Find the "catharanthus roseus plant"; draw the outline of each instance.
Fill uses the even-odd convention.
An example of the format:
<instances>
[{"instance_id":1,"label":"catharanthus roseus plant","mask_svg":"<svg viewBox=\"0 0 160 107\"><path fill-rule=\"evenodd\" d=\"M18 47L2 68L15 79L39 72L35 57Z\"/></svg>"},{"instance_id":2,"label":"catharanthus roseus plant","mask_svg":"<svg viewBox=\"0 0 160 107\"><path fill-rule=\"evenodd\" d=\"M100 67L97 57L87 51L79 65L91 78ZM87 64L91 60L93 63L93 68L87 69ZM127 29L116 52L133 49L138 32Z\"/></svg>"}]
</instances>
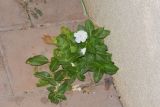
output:
<instances>
[{"instance_id":1,"label":"catharanthus roseus plant","mask_svg":"<svg viewBox=\"0 0 160 107\"><path fill-rule=\"evenodd\" d=\"M39 55L31 57L25 62L33 66L41 66L45 64L48 64L50 71L36 71L34 75L38 78L39 78L39 83L38 81L37 86L46 86L49 93L48 97L50 101L57 104L62 101L66 99L65 92L71 90L73 82L77 79L81 81L85 81L85 74L88 72L92 72L93 76L93 79L95 83L99 82L102 78L104 74L107 74L112 75L116 73L118 69L118 68L114 63L112 60L111 55L108 51L107 47L104 42L104 38L108 36L110 33L110 31L105 29L102 27L95 27L92 21L90 20L86 20L84 25L79 25L77 31L74 32L70 30L70 29L66 27L62 27L61 30L60 34L55 38L53 36L53 43L58 47L54 49L53 55L54 56L49 59L43 55Z\"/></svg>"}]
</instances>

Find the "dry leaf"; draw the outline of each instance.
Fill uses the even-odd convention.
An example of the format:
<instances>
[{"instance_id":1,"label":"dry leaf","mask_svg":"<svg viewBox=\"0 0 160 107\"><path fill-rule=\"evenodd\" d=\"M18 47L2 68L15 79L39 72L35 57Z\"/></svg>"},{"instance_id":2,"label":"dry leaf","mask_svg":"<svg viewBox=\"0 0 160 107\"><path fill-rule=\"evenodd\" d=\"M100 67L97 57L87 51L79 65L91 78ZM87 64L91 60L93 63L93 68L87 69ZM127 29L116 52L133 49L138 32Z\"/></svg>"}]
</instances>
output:
<instances>
[{"instance_id":1,"label":"dry leaf","mask_svg":"<svg viewBox=\"0 0 160 107\"><path fill-rule=\"evenodd\" d=\"M48 34L44 34L42 38L45 43L51 45L53 45L53 41L51 36Z\"/></svg>"}]
</instances>

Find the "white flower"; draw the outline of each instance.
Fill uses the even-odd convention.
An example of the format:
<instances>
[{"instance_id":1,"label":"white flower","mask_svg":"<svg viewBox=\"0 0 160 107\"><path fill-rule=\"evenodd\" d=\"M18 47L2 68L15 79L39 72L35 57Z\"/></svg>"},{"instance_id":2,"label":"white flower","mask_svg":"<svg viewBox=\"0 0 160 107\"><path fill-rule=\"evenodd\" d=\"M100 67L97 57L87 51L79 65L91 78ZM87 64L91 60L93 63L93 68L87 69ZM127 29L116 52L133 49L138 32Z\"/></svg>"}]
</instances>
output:
<instances>
[{"instance_id":1,"label":"white flower","mask_svg":"<svg viewBox=\"0 0 160 107\"><path fill-rule=\"evenodd\" d=\"M86 51L86 48L83 48L80 50L83 55L85 55Z\"/></svg>"},{"instance_id":2,"label":"white flower","mask_svg":"<svg viewBox=\"0 0 160 107\"><path fill-rule=\"evenodd\" d=\"M76 65L73 63L71 63L72 67L74 67Z\"/></svg>"},{"instance_id":3,"label":"white flower","mask_svg":"<svg viewBox=\"0 0 160 107\"><path fill-rule=\"evenodd\" d=\"M75 41L78 43L85 42L88 37L87 32L86 32L82 30L79 31L74 33Z\"/></svg>"}]
</instances>

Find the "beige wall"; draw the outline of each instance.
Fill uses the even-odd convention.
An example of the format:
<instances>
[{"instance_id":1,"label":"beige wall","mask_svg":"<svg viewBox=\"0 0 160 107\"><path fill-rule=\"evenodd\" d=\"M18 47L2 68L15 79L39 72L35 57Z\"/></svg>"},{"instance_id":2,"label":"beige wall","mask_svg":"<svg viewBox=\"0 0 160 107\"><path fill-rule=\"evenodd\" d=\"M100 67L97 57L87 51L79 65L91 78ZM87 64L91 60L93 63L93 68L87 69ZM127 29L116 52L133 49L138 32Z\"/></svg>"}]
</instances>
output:
<instances>
[{"instance_id":1,"label":"beige wall","mask_svg":"<svg viewBox=\"0 0 160 107\"><path fill-rule=\"evenodd\" d=\"M113 54L113 58L116 63L120 68L119 72L115 76L115 83L118 91L121 96L121 99L123 103L124 107L160 107L160 0L86 0L87 7L91 17L100 25L105 27L111 30L111 34L106 43L108 44L110 52L114 53Z\"/></svg>"}]
</instances>

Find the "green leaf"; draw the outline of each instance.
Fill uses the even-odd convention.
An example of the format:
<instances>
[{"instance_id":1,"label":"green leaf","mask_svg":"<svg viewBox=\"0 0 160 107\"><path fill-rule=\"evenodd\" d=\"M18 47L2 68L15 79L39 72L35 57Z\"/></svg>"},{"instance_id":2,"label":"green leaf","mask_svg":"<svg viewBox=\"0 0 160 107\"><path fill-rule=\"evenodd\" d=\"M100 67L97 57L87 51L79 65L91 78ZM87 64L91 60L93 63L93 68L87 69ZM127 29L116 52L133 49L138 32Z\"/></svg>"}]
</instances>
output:
<instances>
[{"instance_id":1,"label":"green leaf","mask_svg":"<svg viewBox=\"0 0 160 107\"><path fill-rule=\"evenodd\" d=\"M77 71L78 70L74 67L70 66L67 66L64 68L67 72L67 76L71 77L69 78L76 77Z\"/></svg>"},{"instance_id":2,"label":"green leaf","mask_svg":"<svg viewBox=\"0 0 160 107\"><path fill-rule=\"evenodd\" d=\"M57 49L54 49L53 53L54 57L57 57L57 59L60 55L60 51L57 47Z\"/></svg>"},{"instance_id":3,"label":"green leaf","mask_svg":"<svg viewBox=\"0 0 160 107\"><path fill-rule=\"evenodd\" d=\"M71 45L70 47L71 53L75 53L78 49L75 45Z\"/></svg>"},{"instance_id":4,"label":"green leaf","mask_svg":"<svg viewBox=\"0 0 160 107\"><path fill-rule=\"evenodd\" d=\"M93 35L96 37L99 37L97 36L101 35L102 31L103 33L104 28L102 27L100 27L98 28L93 31Z\"/></svg>"},{"instance_id":5,"label":"green leaf","mask_svg":"<svg viewBox=\"0 0 160 107\"><path fill-rule=\"evenodd\" d=\"M95 83L97 83L101 80L103 76L103 72L99 69L100 70L96 71L93 72L93 76Z\"/></svg>"},{"instance_id":6,"label":"green leaf","mask_svg":"<svg viewBox=\"0 0 160 107\"><path fill-rule=\"evenodd\" d=\"M99 36L100 39L104 39L106 37L110 34L110 31L108 30L103 30L103 31Z\"/></svg>"},{"instance_id":7,"label":"green leaf","mask_svg":"<svg viewBox=\"0 0 160 107\"><path fill-rule=\"evenodd\" d=\"M48 72L45 71L41 71L43 72L36 72L34 73L35 77L45 80L49 80L47 79L52 77L51 76Z\"/></svg>"},{"instance_id":8,"label":"green leaf","mask_svg":"<svg viewBox=\"0 0 160 107\"><path fill-rule=\"evenodd\" d=\"M106 30L102 27L98 28L97 29L93 31L94 36L100 38L100 39L104 39L106 37L110 34L110 31L108 30Z\"/></svg>"},{"instance_id":9,"label":"green leaf","mask_svg":"<svg viewBox=\"0 0 160 107\"><path fill-rule=\"evenodd\" d=\"M52 85L52 86L47 87L47 90L50 92L54 92L56 88L54 88L56 87Z\"/></svg>"},{"instance_id":10,"label":"green leaf","mask_svg":"<svg viewBox=\"0 0 160 107\"><path fill-rule=\"evenodd\" d=\"M62 26L64 27L61 27L61 33L67 35L67 36L71 36L71 32L72 33L70 29L66 27Z\"/></svg>"},{"instance_id":11,"label":"green leaf","mask_svg":"<svg viewBox=\"0 0 160 107\"><path fill-rule=\"evenodd\" d=\"M36 55L38 56L31 57L26 60L26 63L31 65L34 66L38 66L43 65L49 62L48 61L48 60L45 56L41 55Z\"/></svg>"},{"instance_id":12,"label":"green leaf","mask_svg":"<svg viewBox=\"0 0 160 107\"><path fill-rule=\"evenodd\" d=\"M95 46L96 50L97 51L105 54L107 49L108 48L104 45L97 45Z\"/></svg>"},{"instance_id":13,"label":"green leaf","mask_svg":"<svg viewBox=\"0 0 160 107\"><path fill-rule=\"evenodd\" d=\"M54 57L52 57L51 60L50 66L49 67L52 72L56 71L59 67L59 61Z\"/></svg>"},{"instance_id":14,"label":"green leaf","mask_svg":"<svg viewBox=\"0 0 160 107\"><path fill-rule=\"evenodd\" d=\"M96 38L90 38L87 45L87 51L89 51L89 53L94 53L95 55L96 51L96 48L95 47L97 40Z\"/></svg>"},{"instance_id":15,"label":"green leaf","mask_svg":"<svg viewBox=\"0 0 160 107\"><path fill-rule=\"evenodd\" d=\"M63 94L67 91L71 89L71 84L68 84L70 83L66 80L64 83L59 86L58 91L58 92Z\"/></svg>"},{"instance_id":16,"label":"green leaf","mask_svg":"<svg viewBox=\"0 0 160 107\"><path fill-rule=\"evenodd\" d=\"M107 74L113 75L114 74L118 71L119 68L118 67L113 64L115 63L106 63L104 66L105 71L103 71Z\"/></svg>"},{"instance_id":17,"label":"green leaf","mask_svg":"<svg viewBox=\"0 0 160 107\"><path fill-rule=\"evenodd\" d=\"M39 78L44 81L46 81L46 85L47 83L48 81L48 84L55 86L56 85L56 81L54 80L53 76L48 73L48 72L43 71L41 72L36 72L34 73L35 77ZM44 83L43 82L43 84L44 84Z\"/></svg>"},{"instance_id":18,"label":"green leaf","mask_svg":"<svg viewBox=\"0 0 160 107\"><path fill-rule=\"evenodd\" d=\"M65 49L69 47L69 44L68 44L66 36L64 34L60 34L56 39L57 40L57 44L60 49Z\"/></svg>"},{"instance_id":19,"label":"green leaf","mask_svg":"<svg viewBox=\"0 0 160 107\"><path fill-rule=\"evenodd\" d=\"M118 69L118 67L114 65L114 63L110 61L110 62L99 61L95 60L97 61L90 63L90 66L89 66L91 70L95 71L100 70L107 74L112 75L116 73Z\"/></svg>"},{"instance_id":20,"label":"green leaf","mask_svg":"<svg viewBox=\"0 0 160 107\"><path fill-rule=\"evenodd\" d=\"M91 35L91 34L94 29L94 25L92 21L88 19L88 20L85 21L85 27L86 29L89 34L90 37Z\"/></svg>"},{"instance_id":21,"label":"green leaf","mask_svg":"<svg viewBox=\"0 0 160 107\"><path fill-rule=\"evenodd\" d=\"M86 63L88 64L94 61L95 59L95 54L87 53L84 58L85 58Z\"/></svg>"},{"instance_id":22,"label":"green leaf","mask_svg":"<svg viewBox=\"0 0 160 107\"><path fill-rule=\"evenodd\" d=\"M41 10L37 8L34 8L35 12L38 14L40 15L38 16L42 16L43 14Z\"/></svg>"},{"instance_id":23,"label":"green leaf","mask_svg":"<svg viewBox=\"0 0 160 107\"><path fill-rule=\"evenodd\" d=\"M106 53L97 52L96 56L96 60L99 61L103 63L107 63L112 61L111 55L112 56L110 53L104 52Z\"/></svg>"},{"instance_id":24,"label":"green leaf","mask_svg":"<svg viewBox=\"0 0 160 107\"><path fill-rule=\"evenodd\" d=\"M76 67L77 69L77 76L78 80L83 81L85 80L85 74L87 71L86 63L84 59L83 62L81 59L82 62L77 63L78 66Z\"/></svg>"},{"instance_id":25,"label":"green leaf","mask_svg":"<svg viewBox=\"0 0 160 107\"><path fill-rule=\"evenodd\" d=\"M74 39L73 32L67 27L63 27L65 26L61 27L61 34L63 34L67 37L65 38L68 42L69 45L71 43L76 41Z\"/></svg>"},{"instance_id":26,"label":"green leaf","mask_svg":"<svg viewBox=\"0 0 160 107\"><path fill-rule=\"evenodd\" d=\"M81 73L78 73L77 76L78 80L83 81L85 80L85 75Z\"/></svg>"},{"instance_id":27,"label":"green leaf","mask_svg":"<svg viewBox=\"0 0 160 107\"><path fill-rule=\"evenodd\" d=\"M36 86L39 87L45 86L49 85L49 82L45 80L39 79L38 83L36 83Z\"/></svg>"},{"instance_id":28,"label":"green leaf","mask_svg":"<svg viewBox=\"0 0 160 107\"><path fill-rule=\"evenodd\" d=\"M67 72L64 70L60 70L54 73L54 77L56 81L62 81L65 77Z\"/></svg>"},{"instance_id":29,"label":"green leaf","mask_svg":"<svg viewBox=\"0 0 160 107\"><path fill-rule=\"evenodd\" d=\"M61 50L60 54L59 58L58 56L59 62L61 65L64 64L71 62L70 61L71 56L70 58L70 51L69 53L67 49L65 52L62 52Z\"/></svg>"},{"instance_id":30,"label":"green leaf","mask_svg":"<svg viewBox=\"0 0 160 107\"><path fill-rule=\"evenodd\" d=\"M67 100L66 99L65 95L57 92L50 92L48 96L48 100L49 98L51 102L57 104L63 101L63 100Z\"/></svg>"}]
</instances>

